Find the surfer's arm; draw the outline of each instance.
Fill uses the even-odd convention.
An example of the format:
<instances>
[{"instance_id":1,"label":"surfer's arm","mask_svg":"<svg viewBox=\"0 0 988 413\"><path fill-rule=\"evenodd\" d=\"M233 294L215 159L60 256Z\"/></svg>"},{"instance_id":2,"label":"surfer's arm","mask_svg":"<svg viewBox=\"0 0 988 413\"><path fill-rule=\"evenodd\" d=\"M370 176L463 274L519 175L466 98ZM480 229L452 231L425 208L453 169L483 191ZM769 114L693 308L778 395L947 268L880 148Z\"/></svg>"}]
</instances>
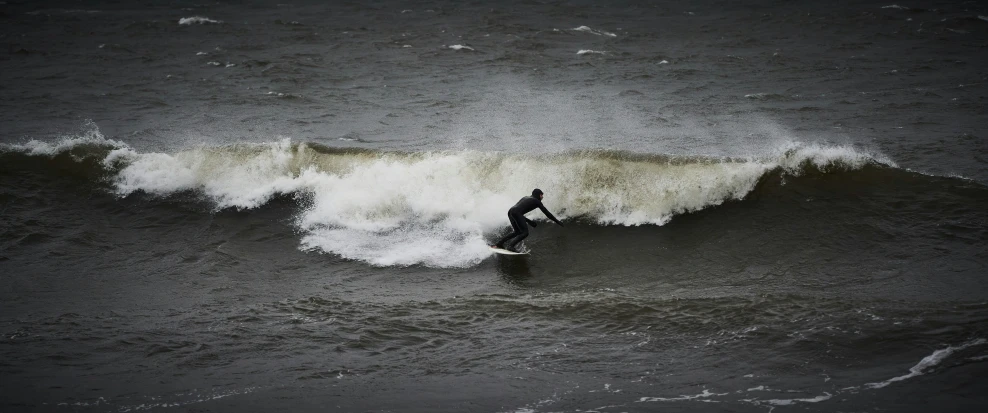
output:
<instances>
[{"instance_id":1,"label":"surfer's arm","mask_svg":"<svg viewBox=\"0 0 988 413\"><path fill-rule=\"evenodd\" d=\"M551 220L558 224L558 225L563 226L563 224L555 217L540 203L539 204L539 208L544 214L546 216Z\"/></svg>"}]
</instances>

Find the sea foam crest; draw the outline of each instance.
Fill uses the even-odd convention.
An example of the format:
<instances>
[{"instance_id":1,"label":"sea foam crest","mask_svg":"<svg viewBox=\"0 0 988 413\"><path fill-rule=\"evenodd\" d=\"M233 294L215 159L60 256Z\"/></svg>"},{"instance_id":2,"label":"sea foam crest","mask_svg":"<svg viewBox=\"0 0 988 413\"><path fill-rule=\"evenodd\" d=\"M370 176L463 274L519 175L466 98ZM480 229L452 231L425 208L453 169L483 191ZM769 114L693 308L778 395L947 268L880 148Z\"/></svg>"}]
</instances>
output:
<instances>
[{"instance_id":1,"label":"sea foam crest","mask_svg":"<svg viewBox=\"0 0 988 413\"><path fill-rule=\"evenodd\" d=\"M179 19L179 25L204 24L220 24L224 21L210 19L210 18L199 16L194 16L192 17L187 17Z\"/></svg>"},{"instance_id":2,"label":"sea foam crest","mask_svg":"<svg viewBox=\"0 0 988 413\"><path fill-rule=\"evenodd\" d=\"M596 30L591 28L587 26L579 26L571 30L588 33L600 36L617 37L615 33L608 32L600 30Z\"/></svg>"},{"instance_id":3,"label":"sea foam crest","mask_svg":"<svg viewBox=\"0 0 988 413\"><path fill-rule=\"evenodd\" d=\"M108 168L119 168L113 180L115 192L119 195L125 196L138 191L156 195L167 195L178 191L198 190L215 202L219 209L232 207L242 209L256 208L278 194L291 193L299 189L295 176L296 168L292 168L293 155L291 142L285 139L278 142L261 144L242 144L229 147L188 149L173 154L159 153L140 153L128 147L112 150L102 162Z\"/></svg>"},{"instance_id":4,"label":"sea foam crest","mask_svg":"<svg viewBox=\"0 0 988 413\"><path fill-rule=\"evenodd\" d=\"M869 163L873 162L892 167L899 167L894 161L882 154L865 152L850 146L835 145L805 144L797 142L788 142L777 148L773 162L790 173L797 175L805 162L823 170L834 164L849 169L858 169Z\"/></svg>"},{"instance_id":5,"label":"sea foam crest","mask_svg":"<svg viewBox=\"0 0 988 413\"><path fill-rule=\"evenodd\" d=\"M107 139L93 122L87 121L82 128L82 132L76 135L64 136L58 140L53 142L33 139L27 142L18 144L0 144L0 151L20 152L32 156L53 156L83 146L106 146L120 148L128 147L125 143L115 140Z\"/></svg>"},{"instance_id":6,"label":"sea foam crest","mask_svg":"<svg viewBox=\"0 0 988 413\"><path fill-rule=\"evenodd\" d=\"M926 370L939 364L945 359L954 353L970 347L986 344L988 341L979 338L955 347L949 346L943 349L937 350L928 356L923 358L921 361L911 368L908 374L896 377L880 382L866 384L867 387L874 389L883 388L895 382L906 380L924 374Z\"/></svg>"},{"instance_id":7,"label":"sea foam crest","mask_svg":"<svg viewBox=\"0 0 988 413\"><path fill-rule=\"evenodd\" d=\"M461 267L473 265L489 256L488 242L507 227L506 210L537 186L546 192L545 204L559 219L575 218L604 225L663 225L676 215L746 197L768 171L781 169L798 175L808 163L824 170L829 167L858 168L870 162L890 162L848 147L790 143L779 148L776 153L756 159L677 158L596 151L535 155L472 151L448 151L408 153L339 150L282 139L276 142L190 148L173 152L141 152L121 142L105 139L95 127L79 136L68 137L57 143L32 142L4 148L33 155L54 155L86 144L98 145L103 166L108 170L113 192L122 197L140 192L159 197L185 191L199 192L220 208L259 208L275 196L290 194L305 198L294 224L301 233L301 249L330 253L380 266L426 265L436 267ZM545 220L537 211L529 218Z\"/></svg>"},{"instance_id":8,"label":"sea foam crest","mask_svg":"<svg viewBox=\"0 0 988 413\"><path fill-rule=\"evenodd\" d=\"M116 171L113 181L114 189L122 197L139 191L159 196L187 190L199 191L221 208L256 208L279 194L307 194L307 207L298 216L295 224L303 233L302 248L325 252L382 266L422 264L439 267L470 266L489 255L486 238L506 227L505 211L535 186L546 191L545 204L560 218L578 217L601 224L625 225L664 224L677 214L697 210L746 196L767 172L780 167L798 174L805 162L824 167L836 163L858 168L875 158L848 148L792 144L766 159L728 161L711 159L674 162L627 158L606 153L588 152L535 156L472 151L453 151L406 154L396 153L335 153L285 139L274 143L195 148L173 153L141 153L125 146L109 152L103 164ZM538 214L532 214L532 219L545 219Z\"/></svg>"}]
</instances>

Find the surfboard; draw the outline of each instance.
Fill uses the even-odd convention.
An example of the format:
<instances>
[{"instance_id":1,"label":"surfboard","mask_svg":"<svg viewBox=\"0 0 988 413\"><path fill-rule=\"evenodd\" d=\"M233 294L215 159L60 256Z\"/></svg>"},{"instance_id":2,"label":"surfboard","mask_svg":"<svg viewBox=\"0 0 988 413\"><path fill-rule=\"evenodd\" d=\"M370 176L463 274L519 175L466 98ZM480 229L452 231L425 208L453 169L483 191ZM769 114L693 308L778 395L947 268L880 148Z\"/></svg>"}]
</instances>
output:
<instances>
[{"instance_id":1,"label":"surfboard","mask_svg":"<svg viewBox=\"0 0 988 413\"><path fill-rule=\"evenodd\" d=\"M491 251L498 254L505 255L529 255L528 253L524 252L514 252L503 249L491 247Z\"/></svg>"}]
</instances>

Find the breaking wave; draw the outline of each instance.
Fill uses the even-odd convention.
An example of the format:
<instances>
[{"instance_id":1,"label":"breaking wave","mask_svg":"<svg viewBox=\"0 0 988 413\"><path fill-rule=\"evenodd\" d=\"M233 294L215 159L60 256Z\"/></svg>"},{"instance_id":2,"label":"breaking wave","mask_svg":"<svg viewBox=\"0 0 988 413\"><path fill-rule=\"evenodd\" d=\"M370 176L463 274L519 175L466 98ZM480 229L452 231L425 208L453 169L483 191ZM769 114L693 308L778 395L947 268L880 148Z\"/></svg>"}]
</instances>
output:
<instances>
[{"instance_id":1,"label":"breaking wave","mask_svg":"<svg viewBox=\"0 0 988 413\"><path fill-rule=\"evenodd\" d=\"M53 143L36 141L2 147L3 154L36 157L70 156L73 162L89 161L102 171L110 191L122 198L137 193L163 197L182 192L197 192L218 208L253 209L280 195L294 195L303 200L294 223L302 234L301 248L338 255L380 266L425 265L439 267L462 267L474 265L490 255L487 238L506 227L506 209L537 186L545 191L545 205L560 218L603 225L664 225L674 216L745 198L770 171L799 175L808 168L819 171L856 169L872 164L894 165L890 160L849 147L787 144L768 157L744 159L674 156L606 151L578 151L544 155L532 155L477 151L393 152L334 148L312 143L297 143L285 138L274 142L195 147L171 153L138 151L124 143L104 138L94 126L86 133ZM536 211L529 218L543 220Z\"/></svg>"}]
</instances>

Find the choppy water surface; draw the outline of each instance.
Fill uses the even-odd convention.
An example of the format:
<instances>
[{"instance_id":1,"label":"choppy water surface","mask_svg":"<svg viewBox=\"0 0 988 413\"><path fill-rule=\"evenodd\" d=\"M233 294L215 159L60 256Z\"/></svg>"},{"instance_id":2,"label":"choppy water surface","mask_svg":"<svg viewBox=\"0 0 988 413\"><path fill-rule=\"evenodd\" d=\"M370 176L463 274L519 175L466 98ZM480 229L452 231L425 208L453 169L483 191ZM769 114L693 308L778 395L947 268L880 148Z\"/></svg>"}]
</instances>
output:
<instances>
[{"instance_id":1,"label":"choppy water surface","mask_svg":"<svg viewBox=\"0 0 988 413\"><path fill-rule=\"evenodd\" d=\"M836 6L807 2L608 3L540 2L479 3L437 2L197 4L0 1L0 34L9 48L0 58L4 110L0 112L0 405L7 411L491 411L982 411L988 346L988 170L985 157L988 9L976 2L860 3ZM507 228L506 209L536 186L546 191L545 205L567 225L558 228L535 212L528 257L493 257L486 246Z\"/></svg>"}]
</instances>

